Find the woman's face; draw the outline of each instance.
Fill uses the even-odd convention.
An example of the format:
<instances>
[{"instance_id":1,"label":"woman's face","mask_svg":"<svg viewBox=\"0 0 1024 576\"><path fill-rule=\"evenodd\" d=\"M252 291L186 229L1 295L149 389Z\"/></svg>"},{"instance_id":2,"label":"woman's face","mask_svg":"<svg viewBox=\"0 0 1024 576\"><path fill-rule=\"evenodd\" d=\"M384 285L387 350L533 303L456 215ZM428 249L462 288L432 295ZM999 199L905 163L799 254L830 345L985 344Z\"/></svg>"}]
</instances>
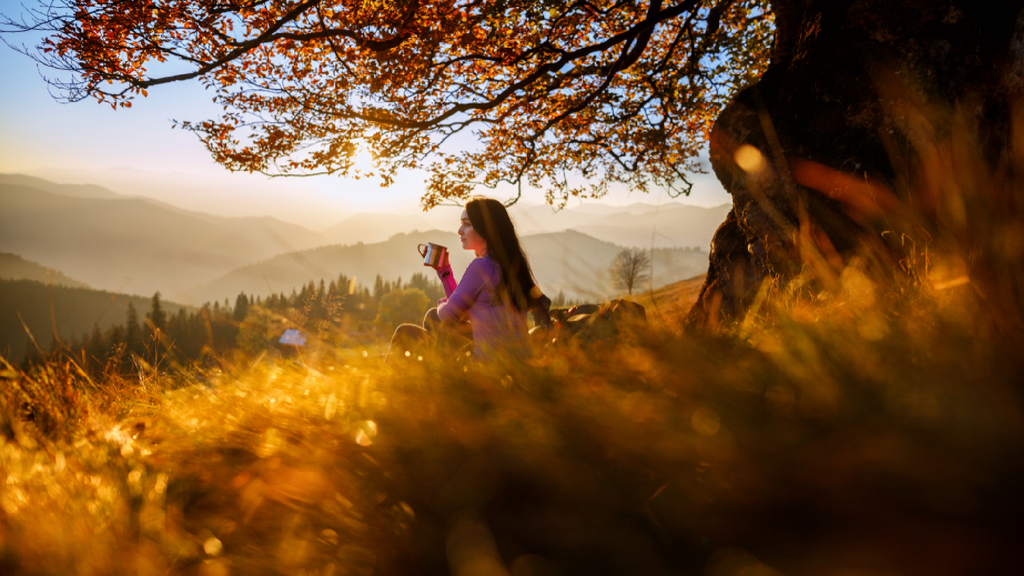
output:
<instances>
[{"instance_id":1,"label":"woman's face","mask_svg":"<svg viewBox=\"0 0 1024 576\"><path fill-rule=\"evenodd\" d=\"M463 249L472 250L479 256L485 255L487 251L487 242L474 229L466 211L464 210L461 216L461 224L458 231Z\"/></svg>"}]
</instances>

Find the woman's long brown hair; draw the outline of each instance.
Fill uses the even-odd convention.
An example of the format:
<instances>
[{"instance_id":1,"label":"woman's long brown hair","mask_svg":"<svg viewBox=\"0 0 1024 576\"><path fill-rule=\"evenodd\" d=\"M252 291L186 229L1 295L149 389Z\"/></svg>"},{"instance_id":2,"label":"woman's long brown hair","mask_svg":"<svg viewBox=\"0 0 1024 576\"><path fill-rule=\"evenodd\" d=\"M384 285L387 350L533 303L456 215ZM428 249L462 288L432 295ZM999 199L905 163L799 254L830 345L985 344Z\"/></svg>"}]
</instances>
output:
<instances>
[{"instance_id":1,"label":"woman's long brown hair","mask_svg":"<svg viewBox=\"0 0 1024 576\"><path fill-rule=\"evenodd\" d=\"M488 254L499 264L502 272L503 287L506 291L510 302L519 310L524 312L536 305L538 296L542 296L536 285L527 257L523 251L513 224L504 205L495 199L479 196L469 200L465 206L468 217L474 229L487 243Z\"/></svg>"}]
</instances>

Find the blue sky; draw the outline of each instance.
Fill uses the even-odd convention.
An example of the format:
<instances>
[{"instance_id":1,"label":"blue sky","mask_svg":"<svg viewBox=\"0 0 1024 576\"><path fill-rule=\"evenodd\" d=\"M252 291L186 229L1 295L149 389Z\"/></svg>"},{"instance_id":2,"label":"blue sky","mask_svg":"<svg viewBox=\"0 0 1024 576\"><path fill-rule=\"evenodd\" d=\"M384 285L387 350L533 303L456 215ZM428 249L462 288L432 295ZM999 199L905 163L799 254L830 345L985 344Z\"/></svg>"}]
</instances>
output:
<instances>
[{"instance_id":1,"label":"blue sky","mask_svg":"<svg viewBox=\"0 0 1024 576\"><path fill-rule=\"evenodd\" d=\"M219 109L197 81L168 85L149 90L149 97L135 100L132 108L115 110L90 100L66 105L52 99L34 61L0 44L0 173L26 173L59 182L103 184L119 192L153 197L188 209L231 216L270 215L315 229L324 229L347 215L360 211L417 213L424 174L412 172L402 175L392 187L383 190L376 182L330 177L271 179L261 175L231 173L214 163L193 134L171 129L172 120L199 120L214 117ZM702 206L718 205L732 201L711 175L697 175L694 193L681 201ZM586 201L622 205L638 202L668 202L665 194L646 194L615 190L603 199ZM542 190L524 190L524 201L542 203ZM7 39L15 43L31 39L14 36Z\"/></svg>"}]
</instances>

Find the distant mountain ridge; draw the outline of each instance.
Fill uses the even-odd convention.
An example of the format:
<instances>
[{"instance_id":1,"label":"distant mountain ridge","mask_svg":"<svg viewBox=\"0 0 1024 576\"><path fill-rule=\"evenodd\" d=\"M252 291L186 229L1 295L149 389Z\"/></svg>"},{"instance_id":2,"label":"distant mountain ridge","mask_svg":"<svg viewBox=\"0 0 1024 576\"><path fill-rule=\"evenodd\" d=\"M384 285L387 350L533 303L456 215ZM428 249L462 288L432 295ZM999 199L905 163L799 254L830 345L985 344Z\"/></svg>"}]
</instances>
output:
<instances>
[{"instance_id":1,"label":"distant mountain ridge","mask_svg":"<svg viewBox=\"0 0 1024 576\"><path fill-rule=\"evenodd\" d=\"M323 232L323 236L330 240L331 244L350 245L362 242L367 244L385 241L396 234L444 228L445 217L436 215L402 215L371 213L357 213L346 218ZM453 214L450 219L452 224L451 229L455 231L458 227L458 214Z\"/></svg>"},{"instance_id":2,"label":"distant mountain ridge","mask_svg":"<svg viewBox=\"0 0 1024 576\"><path fill-rule=\"evenodd\" d=\"M535 276L542 289L553 297L561 291L568 297L594 301L617 295L618 291L611 285L609 270L614 258L623 250L624 246L598 239L577 230L567 230L560 232L525 236L521 238L524 249L528 253ZM708 253L694 248L656 248L649 251L652 266L649 281L636 288L640 290L648 290L703 273L708 269Z\"/></svg>"},{"instance_id":3,"label":"distant mountain ridge","mask_svg":"<svg viewBox=\"0 0 1024 576\"><path fill-rule=\"evenodd\" d=\"M676 204L671 204L657 209L636 213L625 212L609 214L591 223L576 226L574 230L624 246L650 248L681 247L696 247L705 251L709 250L710 241L718 227L725 219L732 206L728 205L706 208Z\"/></svg>"},{"instance_id":4,"label":"distant mountain ridge","mask_svg":"<svg viewBox=\"0 0 1024 576\"><path fill-rule=\"evenodd\" d=\"M99 199L61 196L25 186L7 185L0 188L0 211L9 219L0 232L0 249L42 262L99 288L121 291L118 280L133 279L124 287L130 292L145 294L157 291L173 292L184 287L182 278L212 276L263 255L254 242L215 225L168 211L144 200L134 199Z\"/></svg>"},{"instance_id":5,"label":"distant mountain ridge","mask_svg":"<svg viewBox=\"0 0 1024 576\"><path fill-rule=\"evenodd\" d=\"M9 185L15 185L29 187L64 196L87 198L119 199L126 197L101 186L89 184L59 184L40 178L19 174L0 174L0 186Z\"/></svg>"},{"instance_id":6,"label":"distant mountain ridge","mask_svg":"<svg viewBox=\"0 0 1024 576\"><path fill-rule=\"evenodd\" d=\"M0 252L0 279L7 280L32 280L47 284L51 282L56 285L79 288L90 288L86 284L68 277L62 273L34 262L29 261L15 254Z\"/></svg>"},{"instance_id":7,"label":"distant mountain ridge","mask_svg":"<svg viewBox=\"0 0 1024 576\"><path fill-rule=\"evenodd\" d=\"M0 251L12 253L97 288L146 296L156 292L194 304L234 297L238 291L206 290L236 271L282 256L300 268L289 272L274 267L260 273L260 291L288 291L303 270L300 282L317 277L332 278L343 272L369 284L378 273L391 279L417 272L414 246L391 249L352 248L351 254L366 250L368 265L329 261L325 267L306 252L327 245L368 246L417 230L440 230L448 245L457 246L455 234L461 209L449 206L418 215L364 213L353 215L320 233L270 217L229 218L191 211L140 196L126 196L98 186L59 184L24 175L0 174ZM695 251L681 249L697 247L706 253L713 233L731 207L704 208L673 202L655 204L638 202L627 206L584 204L556 212L547 205L516 204L509 209L526 244L538 243L554 256L542 260L534 256L538 276L548 284L547 291L595 295L607 287L606 269L611 252L625 246L668 250L656 258L655 282L673 281L672 273L684 269L695 274L705 270L692 270ZM545 244L542 236L576 231L586 236L561 235L559 242ZM253 286L248 280L238 285Z\"/></svg>"},{"instance_id":8,"label":"distant mountain ridge","mask_svg":"<svg viewBox=\"0 0 1024 576\"><path fill-rule=\"evenodd\" d=\"M520 236L573 230L581 232L598 239L629 247L642 248L671 248L694 247L707 251L715 231L725 218L731 208L729 203L708 208L675 202L656 204L638 202L627 206L611 206L594 204L565 209L556 213L548 206L514 207L509 208Z\"/></svg>"},{"instance_id":9,"label":"distant mountain ridge","mask_svg":"<svg viewBox=\"0 0 1024 576\"><path fill-rule=\"evenodd\" d=\"M0 250L13 253L56 269L98 288L146 295L158 291L173 293L247 263L281 253L309 248L325 242L319 234L270 218L226 218L186 211L151 200L118 195L98 187L60 185L33 178L14 175L0 175L0 210L6 223L0 229Z\"/></svg>"},{"instance_id":10,"label":"distant mountain ridge","mask_svg":"<svg viewBox=\"0 0 1024 576\"><path fill-rule=\"evenodd\" d=\"M458 236L452 232L428 231L395 235L385 242L325 246L299 252L286 253L237 268L216 279L187 289L176 296L180 301L195 302L219 301L225 298L233 298L241 292L251 295L264 296L280 293L287 294L312 280L333 280L343 273L364 286L372 287L377 274L390 281L400 276L407 280L412 274L431 270L424 266L416 248L419 243L433 242L451 247L459 246ZM450 253L453 267L464 269L472 258L470 254L454 248Z\"/></svg>"},{"instance_id":11,"label":"distant mountain ridge","mask_svg":"<svg viewBox=\"0 0 1024 576\"><path fill-rule=\"evenodd\" d=\"M251 295L266 296L272 293L289 293L310 281L333 280L341 274L355 278L363 286L372 286L377 273L389 281L401 276L405 280L417 272L434 273L424 265L416 251L416 245L429 241L448 246L456 275L460 277L474 255L461 249L457 235L451 232L432 231L396 234L384 242L328 246L295 253L284 254L239 268L219 278L176 295L178 301L191 302L220 301L233 298L241 292ZM622 247L572 230L521 237L539 285L552 298L562 291L567 297L581 299L601 299L614 292L609 285L608 270L612 260ZM653 272L651 285L655 287L706 272L708 253L691 249L657 249L652 252Z\"/></svg>"},{"instance_id":12,"label":"distant mountain ridge","mask_svg":"<svg viewBox=\"0 0 1024 576\"><path fill-rule=\"evenodd\" d=\"M706 208L674 202L659 205L638 202L627 206L612 206L596 204L586 204L557 211L546 205L513 205L508 209L521 236L576 230L602 240L629 247L652 248L696 247L706 251L717 228L723 221L731 208L729 204ZM324 231L323 235L332 243L345 244L382 242L398 233L438 229L457 229L460 209L443 207L429 213L413 215L362 213L352 215Z\"/></svg>"}]
</instances>

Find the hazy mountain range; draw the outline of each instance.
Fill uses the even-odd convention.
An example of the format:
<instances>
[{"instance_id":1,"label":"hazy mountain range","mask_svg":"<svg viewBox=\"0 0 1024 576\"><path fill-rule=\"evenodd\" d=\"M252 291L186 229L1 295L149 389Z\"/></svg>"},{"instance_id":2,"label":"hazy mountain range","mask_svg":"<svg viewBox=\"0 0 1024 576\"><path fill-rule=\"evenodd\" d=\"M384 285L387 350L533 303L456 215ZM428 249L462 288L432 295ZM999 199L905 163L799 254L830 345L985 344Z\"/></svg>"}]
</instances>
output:
<instances>
[{"instance_id":1,"label":"hazy mountain range","mask_svg":"<svg viewBox=\"0 0 1024 576\"><path fill-rule=\"evenodd\" d=\"M628 247L657 248L694 247L707 251L713 234L731 209L731 205L706 208L673 202L659 206L653 204L639 203L622 207L597 204L584 205L557 211L546 205L514 205L509 209L521 236L572 230L582 232L598 239ZM324 231L323 235L332 243L343 244L366 243L383 241L397 233L419 230L457 230L461 209L444 207L429 213L410 215L363 213L352 215Z\"/></svg>"},{"instance_id":2,"label":"hazy mountain range","mask_svg":"<svg viewBox=\"0 0 1024 576\"><path fill-rule=\"evenodd\" d=\"M39 179L22 176L0 175L0 210L4 225L0 228L0 251L10 252L52 268L97 288L146 295L159 291L169 296L237 267L290 250L299 250L326 243L322 236L296 225L269 218L226 218L182 210L153 200L121 196L99 187L55 184Z\"/></svg>"},{"instance_id":3,"label":"hazy mountain range","mask_svg":"<svg viewBox=\"0 0 1024 576\"><path fill-rule=\"evenodd\" d=\"M75 288L89 288L86 284L68 277L58 271L43 266L35 262L29 261L15 254L0 252L0 280L31 280L47 284L52 284Z\"/></svg>"},{"instance_id":4,"label":"hazy mountain range","mask_svg":"<svg viewBox=\"0 0 1024 576\"><path fill-rule=\"evenodd\" d=\"M183 172L174 165L167 165L156 171L125 167L110 167L93 169L68 167L40 167L22 174L53 182L96 185L120 195L153 199L192 211L227 216L271 215L278 219L300 225L310 230L323 232L358 212L383 212L391 215L400 214L425 218L430 225L396 228L375 239L363 238L332 239L331 242L349 244L361 239L365 242L385 240L395 233L414 230L449 229L452 220L457 220L460 207L442 206L425 213L418 209L415 190L422 187L423 173L405 172L386 190L380 189L376 182L327 177L313 178L268 178L260 174L231 173L219 167L197 173ZM624 209L621 205L632 202L646 212L658 201L666 208L677 203L659 194L628 193L620 187L612 186L607 201L574 200L554 218L528 233L553 232L563 230L584 222L566 224L567 215L603 215ZM678 200L690 205L711 206L731 204L731 200L712 173L696 173L689 176L693 184L692 195ZM540 216L551 216L553 209L536 203L537 191L532 191L512 208L521 226L527 225L520 216L523 208L537 209ZM511 190L489 192L503 199ZM709 163L705 158L702 162L707 169Z\"/></svg>"},{"instance_id":5,"label":"hazy mountain range","mask_svg":"<svg viewBox=\"0 0 1024 576\"><path fill-rule=\"evenodd\" d=\"M424 267L415 247L428 241L452 247L451 261L458 277L472 259L472 253L461 250L457 233L436 230L398 234L383 242L345 246L335 245L279 255L269 259L236 269L210 282L200 285L183 295L182 302L201 302L231 298L241 292L262 296L282 292L287 294L311 280L333 280L343 273L365 286L372 286L378 273L386 280L405 279L418 272L426 272L433 279L433 270ZM553 298L560 292L573 299L601 299L615 292L609 283L608 270L613 259L623 247L571 230L561 232L523 236L522 241L540 287ZM651 285L659 286L703 273L707 268L707 253L694 248L657 249L652 252L653 272Z\"/></svg>"},{"instance_id":6,"label":"hazy mountain range","mask_svg":"<svg viewBox=\"0 0 1024 576\"><path fill-rule=\"evenodd\" d=\"M463 269L470 256L457 248L458 208L448 207L420 215L356 214L320 232L270 217L229 218L185 210L156 200L119 194L98 186L60 184L24 175L0 175L0 250L48 267L97 289L146 295L161 291L165 298L191 304L235 297L239 291L256 294L287 291L310 280L336 278L339 273L357 277L362 284L370 286L378 273L389 279L424 270L415 251L415 244L428 240L454 247L452 264ZM730 207L702 208L674 202L660 205L637 203L623 208L593 203L554 212L548 206L519 204L510 209L545 292L596 296L608 290L606 273L610 261L623 246L674 248L654 251L654 286L704 272L710 238Z\"/></svg>"}]
</instances>

